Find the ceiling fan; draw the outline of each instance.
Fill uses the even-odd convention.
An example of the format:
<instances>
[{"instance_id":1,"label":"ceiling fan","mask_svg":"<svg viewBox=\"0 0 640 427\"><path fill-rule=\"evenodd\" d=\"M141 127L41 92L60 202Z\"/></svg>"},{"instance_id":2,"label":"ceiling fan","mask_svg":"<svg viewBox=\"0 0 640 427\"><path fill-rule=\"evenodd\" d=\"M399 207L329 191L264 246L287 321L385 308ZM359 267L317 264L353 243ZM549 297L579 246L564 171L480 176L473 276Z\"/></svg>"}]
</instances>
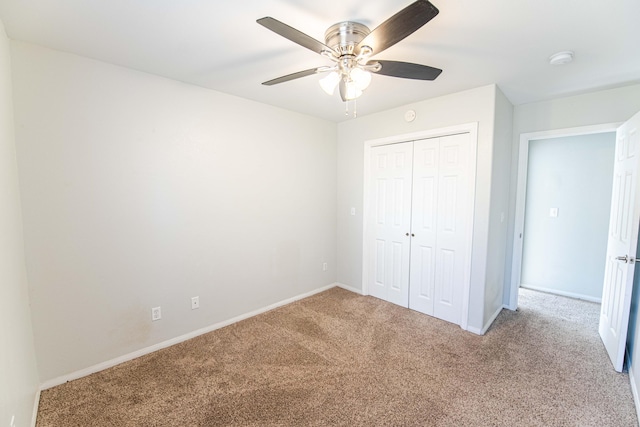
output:
<instances>
[{"instance_id":1,"label":"ceiling fan","mask_svg":"<svg viewBox=\"0 0 640 427\"><path fill-rule=\"evenodd\" d=\"M266 17L256 20L259 24L280 35L331 60L335 64L301 71L264 82L263 85L269 86L311 75L329 72L327 76L320 80L320 85L331 96L338 85L341 98L345 102L359 97L371 81L371 73L402 78L422 80L435 80L443 70L433 67L412 63L384 60L371 60L371 57L394 45L420 28L436 16L440 11L427 0L417 0L388 19L372 31L361 23L349 21L341 22L331 26L325 33L325 44L271 17Z\"/></svg>"}]
</instances>

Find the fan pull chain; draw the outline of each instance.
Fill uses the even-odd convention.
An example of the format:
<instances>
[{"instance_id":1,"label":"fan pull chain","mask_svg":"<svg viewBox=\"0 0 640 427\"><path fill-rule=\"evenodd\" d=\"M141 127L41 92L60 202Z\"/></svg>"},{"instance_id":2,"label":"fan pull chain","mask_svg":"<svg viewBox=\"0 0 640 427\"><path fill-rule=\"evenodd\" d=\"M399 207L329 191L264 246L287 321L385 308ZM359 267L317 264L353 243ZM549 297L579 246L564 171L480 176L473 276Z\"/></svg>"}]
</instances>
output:
<instances>
[{"instance_id":1,"label":"fan pull chain","mask_svg":"<svg viewBox=\"0 0 640 427\"><path fill-rule=\"evenodd\" d=\"M355 98L353 101L353 117L356 118L357 118L357 101ZM345 103L345 116L348 116L349 114L349 100L346 100Z\"/></svg>"}]
</instances>

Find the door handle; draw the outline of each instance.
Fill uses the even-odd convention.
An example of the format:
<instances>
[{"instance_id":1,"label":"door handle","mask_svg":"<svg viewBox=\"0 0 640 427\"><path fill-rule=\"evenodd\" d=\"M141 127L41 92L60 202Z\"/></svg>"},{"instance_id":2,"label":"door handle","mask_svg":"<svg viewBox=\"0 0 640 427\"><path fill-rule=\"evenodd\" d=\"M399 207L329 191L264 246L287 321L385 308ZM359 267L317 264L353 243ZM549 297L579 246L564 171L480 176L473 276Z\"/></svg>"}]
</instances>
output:
<instances>
[{"instance_id":1,"label":"door handle","mask_svg":"<svg viewBox=\"0 0 640 427\"><path fill-rule=\"evenodd\" d=\"M615 259L619 261L623 261L626 263L633 263L637 260L632 257L627 256L629 255L625 255L623 256L619 256L615 258Z\"/></svg>"}]
</instances>

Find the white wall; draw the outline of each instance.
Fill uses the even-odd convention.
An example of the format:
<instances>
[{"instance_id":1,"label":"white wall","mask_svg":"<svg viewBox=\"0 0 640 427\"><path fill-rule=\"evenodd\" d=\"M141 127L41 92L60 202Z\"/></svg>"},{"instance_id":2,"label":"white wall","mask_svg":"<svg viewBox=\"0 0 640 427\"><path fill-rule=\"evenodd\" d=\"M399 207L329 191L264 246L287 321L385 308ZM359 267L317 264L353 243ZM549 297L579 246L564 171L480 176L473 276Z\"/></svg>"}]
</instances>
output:
<instances>
[{"instance_id":1,"label":"white wall","mask_svg":"<svg viewBox=\"0 0 640 427\"><path fill-rule=\"evenodd\" d=\"M508 238L508 221L509 195L510 184L509 180L510 172L513 109L512 105L500 90L496 88L495 102L493 148L491 170L492 177L491 192L491 211L489 219L489 237L487 251L487 269L485 287L483 326L487 327L502 309L503 305L502 296L504 291L505 277L506 250Z\"/></svg>"},{"instance_id":2,"label":"white wall","mask_svg":"<svg viewBox=\"0 0 640 427\"><path fill-rule=\"evenodd\" d=\"M15 146L12 97L10 47L2 22L0 22L0 350L0 426L10 426L12 416L17 427L30 425L39 383L37 371L29 306L27 279L25 268L21 212Z\"/></svg>"},{"instance_id":3,"label":"white wall","mask_svg":"<svg viewBox=\"0 0 640 427\"><path fill-rule=\"evenodd\" d=\"M529 142L528 171L521 282L521 286L599 301L602 295L613 176L615 133L595 134L535 140ZM549 209L553 207L559 209L557 217L550 217Z\"/></svg>"},{"instance_id":4,"label":"white wall","mask_svg":"<svg viewBox=\"0 0 640 427\"><path fill-rule=\"evenodd\" d=\"M27 267L30 282L34 332L41 379L45 382L336 282L336 124L193 86L16 41L12 45L18 161L24 218ZM150 309L161 305L163 319L152 323ZM200 310L190 310L190 297L200 296ZM328 262L328 271L322 271L322 262Z\"/></svg>"},{"instance_id":5,"label":"white wall","mask_svg":"<svg viewBox=\"0 0 640 427\"><path fill-rule=\"evenodd\" d=\"M337 276L338 282L358 290L362 289L363 189L364 141L473 122L479 122L478 135L476 197L474 224L469 325L471 329L482 330L484 325L485 284L487 271L493 150L495 104L497 89L495 84L475 89L437 98L340 123L338 127L338 199L337 206L338 248L338 265ZM404 112L409 109L416 110L417 118L408 124L404 119ZM352 207L356 208L356 216L349 215Z\"/></svg>"}]
</instances>

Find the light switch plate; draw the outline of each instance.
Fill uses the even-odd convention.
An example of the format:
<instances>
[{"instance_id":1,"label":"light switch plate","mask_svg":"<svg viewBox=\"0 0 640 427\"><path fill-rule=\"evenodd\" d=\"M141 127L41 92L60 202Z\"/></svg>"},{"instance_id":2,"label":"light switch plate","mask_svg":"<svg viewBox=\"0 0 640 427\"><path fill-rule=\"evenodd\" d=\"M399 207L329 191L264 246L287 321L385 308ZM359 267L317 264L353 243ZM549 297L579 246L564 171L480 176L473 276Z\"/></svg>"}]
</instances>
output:
<instances>
[{"instance_id":1,"label":"light switch plate","mask_svg":"<svg viewBox=\"0 0 640 427\"><path fill-rule=\"evenodd\" d=\"M554 218L558 217L559 211L559 209L557 208L550 208L549 215L550 217Z\"/></svg>"}]
</instances>

